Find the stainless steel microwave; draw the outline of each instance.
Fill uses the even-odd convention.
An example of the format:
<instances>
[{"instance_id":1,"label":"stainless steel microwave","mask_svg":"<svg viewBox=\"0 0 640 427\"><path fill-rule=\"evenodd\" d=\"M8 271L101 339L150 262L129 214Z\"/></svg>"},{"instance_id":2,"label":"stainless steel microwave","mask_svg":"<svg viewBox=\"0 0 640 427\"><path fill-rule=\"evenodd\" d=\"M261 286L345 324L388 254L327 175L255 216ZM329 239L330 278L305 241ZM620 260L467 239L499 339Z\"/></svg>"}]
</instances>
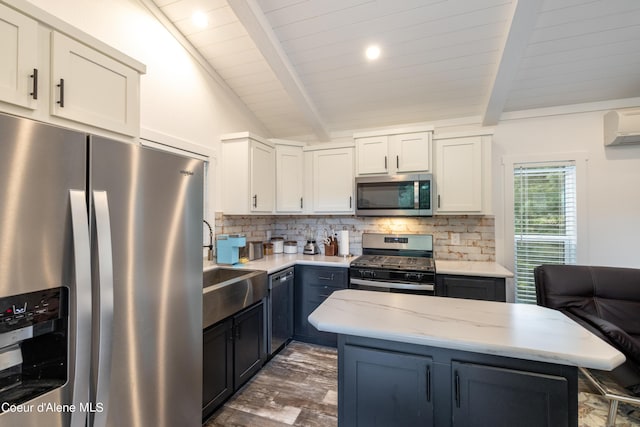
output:
<instances>
[{"instance_id":1,"label":"stainless steel microwave","mask_svg":"<svg viewBox=\"0 0 640 427\"><path fill-rule=\"evenodd\" d=\"M433 216L433 200L435 191L433 182L432 174L412 174L410 175L401 175L366 177L359 177L355 178L356 190L356 216Z\"/></svg>"}]
</instances>

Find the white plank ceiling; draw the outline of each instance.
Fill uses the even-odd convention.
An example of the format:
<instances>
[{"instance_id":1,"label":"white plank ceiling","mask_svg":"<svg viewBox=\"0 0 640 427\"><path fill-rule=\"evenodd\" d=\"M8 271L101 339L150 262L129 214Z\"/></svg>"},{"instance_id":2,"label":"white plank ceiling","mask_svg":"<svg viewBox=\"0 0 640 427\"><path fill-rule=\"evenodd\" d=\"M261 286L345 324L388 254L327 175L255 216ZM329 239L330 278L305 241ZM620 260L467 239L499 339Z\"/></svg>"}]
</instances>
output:
<instances>
[{"instance_id":1,"label":"white plank ceiling","mask_svg":"<svg viewBox=\"0 0 640 427\"><path fill-rule=\"evenodd\" d=\"M636 97L640 95L640 4L637 0L371 0L142 0L160 11L210 65L271 133L270 137L328 140L333 132L462 118L495 125L503 112ZM194 27L190 17L196 9L208 14L209 25L205 30ZM379 44L383 52L377 61L367 61L364 49L371 43Z\"/></svg>"}]
</instances>

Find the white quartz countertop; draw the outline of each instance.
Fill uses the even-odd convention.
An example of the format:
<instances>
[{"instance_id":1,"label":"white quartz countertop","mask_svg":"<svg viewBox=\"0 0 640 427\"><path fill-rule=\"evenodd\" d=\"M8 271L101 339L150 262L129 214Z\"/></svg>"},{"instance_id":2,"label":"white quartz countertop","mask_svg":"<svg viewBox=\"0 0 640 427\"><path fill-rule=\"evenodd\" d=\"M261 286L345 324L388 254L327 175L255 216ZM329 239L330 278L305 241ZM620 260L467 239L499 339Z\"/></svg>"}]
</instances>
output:
<instances>
[{"instance_id":1,"label":"white quartz countertop","mask_svg":"<svg viewBox=\"0 0 640 427\"><path fill-rule=\"evenodd\" d=\"M558 311L534 305L497 302L353 290L334 291L308 318L309 322L321 331L409 343L560 364L605 370L611 370L625 361L624 355Z\"/></svg>"},{"instance_id":2,"label":"white quartz countertop","mask_svg":"<svg viewBox=\"0 0 640 427\"><path fill-rule=\"evenodd\" d=\"M261 270L265 271L269 274L273 273L296 264L302 264L335 267L341 267L348 268L351 261L356 257L329 256L321 255L305 255L300 253L294 254L281 254L267 255L260 259L251 261L244 264L227 265L223 264L216 264L215 261L204 261L204 271L220 266L244 269L257 270Z\"/></svg>"},{"instance_id":3,"label":"white quartz countertop","mask_svg":"<svg viewBox=\"0 0 640 427\"><path fill-rule=\"evenodd\" d=\"M439 260L436 258L435 262L437 274L444 274L487 277L506 278L510 278L514 276L513 273L501 265L495 262L469 261Z\"/></svg>"},{"instance_id":4,"label":"white quartz countertop","mask_svg":"<svg viewBox=\"0 0 640 427\"><path fill-rule=\"evenodd\" d=\"M298 253L296 254L280 254L266 255L261 259L251 261L245 264L236 264L230 267L260 270L266 271L269 274L297 264L313 264L321 266L338 267L342 267L347 268L352 260L358 256L343 257L318 255L306 255ZM506 278L513 277L513 273L497 263L493 262L436 260L436 272L439 274L444 274ZM204 261L203 270L208 270L218 266L215 261ZM229 267L228 265L219 264L222 266Z\"/></svg>"}]
</instances>

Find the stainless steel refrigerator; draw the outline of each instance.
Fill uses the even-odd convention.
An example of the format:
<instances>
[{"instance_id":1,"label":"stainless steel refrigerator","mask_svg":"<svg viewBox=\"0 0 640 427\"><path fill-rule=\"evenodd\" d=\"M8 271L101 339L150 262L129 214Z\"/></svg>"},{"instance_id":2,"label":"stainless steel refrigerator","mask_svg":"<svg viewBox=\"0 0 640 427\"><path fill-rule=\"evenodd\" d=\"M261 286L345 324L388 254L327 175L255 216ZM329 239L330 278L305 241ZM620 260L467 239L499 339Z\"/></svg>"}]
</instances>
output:
<instances>
[{"instance_id":1,"label":"stainless steel refrigerator","mask_svg":"<svg viewBox=\"0 0 640 427\"><path fill-rule=\"evenodd\" d=\"M194 426L201 425L202 313L202 256L203 166L201 161L0 114L0 406L0 426Z\"/></svg>"}]
</instances>

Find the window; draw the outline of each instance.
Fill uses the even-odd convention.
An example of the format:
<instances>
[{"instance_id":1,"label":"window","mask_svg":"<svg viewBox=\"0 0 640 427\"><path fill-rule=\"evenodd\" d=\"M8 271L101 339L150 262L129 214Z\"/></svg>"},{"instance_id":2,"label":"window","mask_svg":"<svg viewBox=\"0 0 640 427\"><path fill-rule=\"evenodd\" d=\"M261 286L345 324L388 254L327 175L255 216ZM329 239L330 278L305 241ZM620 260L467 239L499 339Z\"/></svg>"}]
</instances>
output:
<instances>
[{"instance_id":1,"label":"window","mask_svg":"<svg viewBox=\"0 0 640 427\"><path fill-rule=\"evenodd\" d=\"M536 303L533 269L542 264L576 264L577 236L576 169L575 162L555 162L553 163L515 163L513 168L514 188L514 244L515 266L515 302L528 303Z\"/></svg>"}]
</instances>

